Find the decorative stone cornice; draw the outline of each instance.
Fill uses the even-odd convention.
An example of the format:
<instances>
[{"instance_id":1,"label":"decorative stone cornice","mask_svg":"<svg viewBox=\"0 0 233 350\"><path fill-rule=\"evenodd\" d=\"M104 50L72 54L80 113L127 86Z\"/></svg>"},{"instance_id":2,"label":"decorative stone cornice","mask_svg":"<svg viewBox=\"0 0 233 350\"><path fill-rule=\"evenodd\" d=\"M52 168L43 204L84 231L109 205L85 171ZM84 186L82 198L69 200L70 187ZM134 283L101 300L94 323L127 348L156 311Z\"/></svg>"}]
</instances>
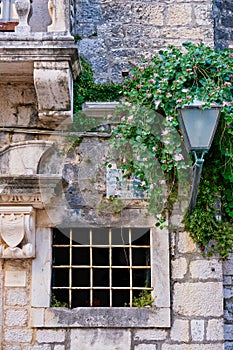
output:
<instances>
[{"instance_id":1,"label":"decorative stone cornice","mask_svg":"<svg viewBox=\"0 0 233 350\"><path fill-rule=\"evenodd\" d=\"M0 206L5 205L13 205L11 204L18 205L31 205L32 207L42 209L43 207L41 196L39 193L33 194L29 194L25 193L23 194L0 194Z\"/></svg>"},{"instance_id":2,"label":"decorative stone cornice","mask_svg":"<svg viewBox=\"0 0 233 350\"><path fill-rule=\"evenodd\" d=\"M63 181L60 175L46 176L48 175L29 175L16 177L12 176L0 176L0 205L29 205L35 208L43 209L46 206L50 205L50 203L58 197L61 190Z\"/></svg>"}]
</instances>

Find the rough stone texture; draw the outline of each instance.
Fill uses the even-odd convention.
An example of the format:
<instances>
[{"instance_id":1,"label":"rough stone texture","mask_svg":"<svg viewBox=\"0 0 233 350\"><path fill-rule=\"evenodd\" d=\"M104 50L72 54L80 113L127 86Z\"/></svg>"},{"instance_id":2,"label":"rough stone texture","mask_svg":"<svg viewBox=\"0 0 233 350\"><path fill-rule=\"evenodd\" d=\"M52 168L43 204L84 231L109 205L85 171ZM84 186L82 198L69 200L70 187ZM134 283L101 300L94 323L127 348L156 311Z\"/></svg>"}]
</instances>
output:
<instances>
[{"instance_id":1,"label":"rough stone texture","mask_svg":"<svg viewBox=\"0 0 233 350\"><path fill-rule=\"evenodd\" d=\"M121 350L130 349L131 337L129 331L123 330L105 330L99 329L91 330L79 330L71 329L71 349L94 350Z\"/></svg>"},{"instance_id":2,"label":"rough stone texture","mask_svg":"<svg viewBox=\"0 0 233 350\"><path fill-rule=\"evenodd\" d=\"M203 341L204 337L204 333L205 329L204 324L204 320L191 320L191 339L194 341Z\"/></svg>"},{"instance_id":3,"label":"rough stone texture","mask_svg":"<svg viewBox=\"0 0 233 350\"><path fill-rule=\"evenodd\" d=\"M174 322L172 327L170 336L172 341L184 342L188 342L189 340L189 324L188 320L176 319Z\"/></svg>"},{"instance_id":4,"label":"rough stone texture","mask_svg":"<svg viewBox=\"0 0 233 350\"><path fill-rule=\"evenodd\" d=\"M231 342L225 342L224 345L224 350L233 350L233 346Z\"/></svg>"},{"instance_id":5,"label":"rough stone texture","mask_svg":"<svg viewBox=\"0 0 233 350\"><path fill-rule=\"evenodd\" d=\"M140 328L154 328L152 327L165 328L170 327L170 308L160 308L156 309L150 308L123 308L119 307L113 308L104 307L98 308L91 308L79 307L71 310L60 308L51 308L45 309L43 327L50 328L54 327L57 328L66 328L68 327L85 329L92 328L117 329ZM40 324L34 326L42 327Z\"/></svg>"},{"instance_id":6,"label":"rough stone texture","mask_svg":"<svg viewBox=\"0 0 233 350\"><path fill-rule=\"evenodd\" d=\"M183 257L180 258L173 261L172 262L172 275L174 279L180 279L184 278L184 277L187 272L187 266L188 268L187 260Z\"/></svg>"},{"instance_id":7,"label":"rough stone texture","mask_svg":"<svg viewBox=\"0 0 233 350\"><path fill-rule=\"evenodd\" d=\"M231 0L214 0L213 3L213 10L214 22L215 46L222 49L228 47L233 41L233 29L232 20L233 4Z\"/></svg>"},{"instance_id":8,"label":"rough stone texture","mask_svg":"<svg viewBox=\"0 0 233 350\"><path fill-rule=\"evenodd\" d=\"M169 333L165 330L153 330L153 332L150 331L152 330L139 329L135 331L134 338L137 341L150 340L148 341L160 340L164 340L167 338L168 334Z\"/></svg>"},{"instance_id":9,"label":"rough stone texture","mask_svg":"<svg viewBox=\"0 0 233 350\"><path fill-rule=\"evenodd\" d=\"M223 339L224 334L223 333L223 321L222 319L218 319L214 320L214 319L208 321L207 330L207 336L206 334L207 340L216 341L218 341L222 339Z\"/></svg>"},{"instance_id":10,"label":"rough stone texture","mask_svg":"<svg viewBox=\"0 0 233 350\"><path fill-rule=\"evenodd\" d=\"M224 290L224 296L226 300L231 299L233 296L233 286L228 284L226 284Z\"/></svg>"},{"instance_id":11,"label":"rough stone texture","mask_svg":"<svg viewBox=\"0 0 233 350\"><path fill-rule=\"evenodd\" d=\"M200 316L204 317L211 316L222 316L223 314L222 304L219 302L222 298L222 283L217 283L209 282L203 283L199 282L195 283L189 283L175 283L174 290L174 310L177 314L185 316L193 316L191 317Z\"/></svg>"},{"instance_id":12,"label":"rough stone texture","mask_svg":"<svg viewBox=\"0 0 233 350\"><path fill-rule=\"evenodd\" d=\"M28 314L27 310L21 309L8 309L7 311L6 309L5 324L8 326L24 326L27 324L28 318Z\"/></svg>"},{"instance_id":13,"label":"rough stone texture","mask_svg":"<svg viewBox=\"0 0 233 350\"><path fill-rule=\"evenodd\" d=\"M71 83L70 83L72 75L69 66L69 62L63 61L65 62L36 62L34 65L34 83L38 101L39 117L42 121L45 117L46 121L53 110L52 115L62 116L64 113L65 119L69 119L69 123L73 122L72 121L72 116L71 114L73 97L73 93L71 90ZM45 96L44 91L47 91L46 95Z\"/></svg>"},{"instance_id":14,"label":"rough stone texture","mask_svg":"<svg viewBox=\"0 0 233 350\"><path fill-rule=\"evenodd\" d=\"M155 350L157 349L157 345L155 344L140 344L136 345L134 349L137 350Z\"/></svg>"},{"instance_id":15,"label":"rough stone texture","mask_svg":"<svg viewBox=\"0 0 233 350\"><path fill-rule=\"evenodd\" d=\"M162 350L223 350L224 348L224 344L220 343L215 343L211 344L183 344L179 345L171 344L173 345L166 344L162 345Z\"/></svg>"},{"instance_id":16,"label":"rough stone texture","mask_svg":"<svg viewBox=\"0 0 233 350\"><path fill-rule=\"evenodd\" d=\"M38 342L39 343L60 343L64 342L65 338L65 331L63 330L38 330L37 332L36 339Z\"/></svg>"},{"instance_id":17,"label":"rough stone texture","mask_svg":"<svg viewBox=\"0 0 233 350\"><path fill-rule=\"evenodd\" d=\"M197 248L191 237L189 236L188 232L180 232L179 235L178 247L178 251L181 253L192 253L196 252Z\"/></svg>"},{"instance_id":18,"label":"rough stone texture","mask_svg":"<svg viewBox=\"0 0 233 350\"><path fill-rule=\"evenodd\" d=\"M192 18L192 8L190 4L183 4L179 5L173 5L169 6L167 15L168 17L168 23L167 21L168 26L172 26L185 25L191 24Z\"/></svg>"},{"instance_id":19,"label":"rough stone texture","mask_svg":"<svg viewBox=\"0 0 233 350\"><path fill-rule=\"evenodd\" d=\"M233 341L233 337L232 326L231 324L225 324L224 330L225 334L225 340L228 341Z\"/></svg>"},{"instance_id":20,"label":"rough stone texture","mask_svg":"<svg viewBox=\"0 0 233 350\"><path fill-rule=\"evenodd\" d=\"M27 300L28 296L27 297L26 291L19 288L15 289L7 289L6 294L6 305L13 306L24 306L27 304Z\"/></svg>"},{"instance_id":21,"label":"rough stone texture","mask_svg":"<svg viewBox=\"0 0 233 350\"><path fill-rule=\"evenodd\" d=\"M58 184L54 198L46 202L49 186L48 182L38 195L39 188L29 182L21 181L21 186L2 187L10 196L0 196L2 203L24 206L24 201L31 201L37 210L37 253L32 263L4 261L4 275L10 265L12 271L25 271L23 282L19 287L16 276L9 282L9 273L0 278L0 292L4 293L2 299L5 303L0 309L5 324L2 345L3 350L82 350L223 350L222 317L222 285L221 264L214 259L205 260L198 254L196 246L186 232L178 232L173 248L172 273L170 282L168 251L168 235L164 241L159 240L165 232L158 233L152 247L155 261L153 268L159 271L154 278L159 277L159 286L154 287L155 301L160 307L151 312L147 309L119 310L79 309L71 310L50 308L51 227L61 223L65 225L120 226L154 225L154 221L146 215L146 205L127 202L128 208L117 217L110 207L103 208L103 199L106 193L105 176L101 160L108 147L106 134L102 139L98 134L84 137L82 144L60 160L52 153L47 153L42 161L30 142L29 152L18 149L15 156L11 158L11 151L1 158L1 172L8 176L20 165L18 175L25 175L26 171L43 176L62 173L64 180L61 191ZM34 0L35 9L30 22L37 21L31 34L23 33L15 45L15 33L0 33L1 46L0 51L0 126L4 127L0 135L1 147L11 146L11 142L42 141L59 141L64 137L55 133L46 133L44 129L55 129L61 120L71 117L72 103L72 78L70 73L76 63L75 47L69 35L69 16L64 17L64 4L69 3L62 0L50 1L56 5L51 11L53 22L49 29L50 33L38 32L51 24L47 9L47 0ZM200 38L213 47L213 31L212 0L165 0L159 1L115 0L111 1L77 0L71 2L73 32L81 37L78 44L81 54L93 65L96 82L122 81L122 73L129 70L133 62L137 62L148 52L154 53L170 44L180 46L185 39L197 42ZM215 38L220 46L228 42L232 36L231 0L214 0L215 30ZM233 346L232 257L225 263L225 316L227 323L225 327L226 350ZM175 218L178 230L182 231L181 222L183 213L180 207ZM170 328L170 298L168 284L172 286L172 324ZM147 328L150 316L157 328L140 329L140 321ZM32 197L26 199L17 192L29 190ZM27 325L27 319L30 315L32 327ZM160 255L166 253L166 265ZM102 204L102 211L92 207ZM115 328L123 321L125 328ZM3 291L2 280L8 284ZM43 20L38 21L42 8ZM62 150L58 146L57 155ZM19 162L20 155L24 162ZM31 280L31 270L34 274ZM76 29L74 21L76 15Z\"/></svg>"},{"instance_id":22,"label":"rough stone texture","mask_svg":"<svg viewBox=\"0 0 233 350\"><path fill-rule=\"evenodd\" d=\"M180 46L184 40L197 41L199 37L209 44L213 46L213 31L212 26L213 22L211 0L185 1L186 2L165 1L155 2L151 0L146 2L128 1L117 1L109 2L87 1L77 0L77 7L76 11L77 19L76 33L80 39L78 43L79 51L92 65L97 82L105 82L109 81L118 82L122 80L122 72L129 70L132 65L131 62L137 62L148 52L154 52L171 44Z\"/></svg>"},{"instance_id":23,"label":"rough stone texture","mask_svg":"<svg viewBox=\"0 0 233 350\"><path fill-rule=\"evenodd\" d=\"M51 348L51 346L49 345L44 344L42 345L27 346L26 345L25 350L50 350Z\"/></svg>"},{"instance_id":24,"label":"rough stone texture","mask_svg":"<svg viewBox=\"0 0 233 350\"><path fill-rule=\"evenodd\" d=\"M16 176L37 174L38 164L42 156L52 145L50 142L30 141L25 142L17 143L17 147L13 146L7 147L2 149L0 153L0 157L1 165L0 171L1 175L13 174Z\"/></svg>"},{"instance_id":25,"label":"rough stone texture","mask_svg":"<svg viewBox=\"0 0 233 350\"><path fill-rule=\"evenodd\" d=\"M224 350L232 350L233 348L233 294L233 273L232 269L233 263L233 254L229 254L231 255L225 260L223 264L224 282L224 299L225 297L224 304L224 316L225 320L224 331L224 337L226 341L226 349Z\"/></svg>"},{"instance_id":26,"label":"rough stone texture","mask_svg":"<svg viewBox=\"0 0 233 350\"><path fill-rule=\"evenodd\" d=\"M4 336L5 341L10 342L14 342L18 344L23 343L30 343L30 342L32 339L32 331L31 329L13 328L15 329L7 328L6 328Z\"/></svg>"},{"instance_id":27,"label":"rough stone texture","mask_svg":"<svg viewBox=\"0 0 233 350\"><path fill-rule=\"evenodd\" d=\"M36 114L36 97L35 90L32 84L21 83L15 84L1 84L0 89L1 98L0 111L0 126L3 127L12 126L18 127L22 126L35 127L37 119Z\"/></svg>"},{"instance_id":28,"label":"rough stone texture","mask_svg":"<svg viewBox=\"0 0 233 350\"><path fill-rule=\"evenodd\" d=\"M200 260L192 261L190 264L190 269L191 277L195 279L199 279L203 280L208 279L216 279L222 281L222 262L217 260L218 259L214 260L213 259L210 261L202 259Z\"/></svg>"}]
</instances>

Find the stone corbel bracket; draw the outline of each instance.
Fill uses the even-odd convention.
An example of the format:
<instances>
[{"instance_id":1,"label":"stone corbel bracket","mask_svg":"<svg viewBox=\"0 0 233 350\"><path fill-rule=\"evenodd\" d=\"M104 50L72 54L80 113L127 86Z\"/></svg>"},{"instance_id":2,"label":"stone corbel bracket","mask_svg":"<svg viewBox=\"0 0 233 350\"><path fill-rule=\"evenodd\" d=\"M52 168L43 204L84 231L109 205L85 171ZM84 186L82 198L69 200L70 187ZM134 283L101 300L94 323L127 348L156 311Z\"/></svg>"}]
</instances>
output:
<instances>
[{"instance_id":1,"label":"stone corbel bracket","mask_svg":"<svg viewBox=\"0 0 233 350\"><path fill-rule=\"evenodd\" d=\"M0 258L9 259L31 258L35 257L35 210L30 206L21 207L11 206L4 207L0 207Z\"/></svg>"},{"instance_id":2,"label":"stone corbel bracket","mask_svg":"<svg viewBox=\"0 0 233 350\"><path fill-rule=\"evenodd\" d=\"M52 62L46 61L42 62L34 62L34 84L38 101L38 114L41 125L48 127L50 123L60 125L61 123L68 124L72 123L73 105L72 103L73 99L73 82L71 70L68 61L58 62Z\"/></svg>"}]
</instances>

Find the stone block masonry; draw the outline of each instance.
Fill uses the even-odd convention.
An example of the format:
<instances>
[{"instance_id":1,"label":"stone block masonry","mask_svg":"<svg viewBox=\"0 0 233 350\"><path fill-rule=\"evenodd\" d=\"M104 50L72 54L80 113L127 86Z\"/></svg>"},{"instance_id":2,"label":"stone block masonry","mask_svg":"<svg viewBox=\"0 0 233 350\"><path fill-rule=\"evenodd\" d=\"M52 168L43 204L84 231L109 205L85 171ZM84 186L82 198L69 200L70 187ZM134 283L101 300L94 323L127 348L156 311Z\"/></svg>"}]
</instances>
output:
<instances>
[{"instance_id":1,"label":"stone block masonry","mask_svg":"<svg viewBox=\"0 0 233 350\"><path fill-rule=\"evenodd\" d=\"M2 350L198 350L224 350L223 307L223 287L222 264L216 257L205 259L180 224L184 207L174 219L176 229L171 233L160 231L153 235L152 250L154 262L152 272L156 308L88 308L50 308L52 248L52 228L60 225L76 227L78 222L87 226L136 226L146 222L145 228L154 226L149 220L145 207L127 207L121 217L103 213L97 216L96 203L101 203L105 192L105 170L101 160L108 145L108 134L82 135L82 142L62 162L50 147L51 143L61 143L61 136L57 129L64 120L72 118L72 79L79 71L78 59L73 41L69 34L70 11L61 12L65 5L71 3L72 31L75 35L80 53L92 65L96 82L102 83L123 81L122 72L126 72L146 54L152 54L171 44L179 46L185 41L197 42L201 39L210 46L214 45L213 0L83 0L69 1L58 0L50 2L53 22L49 27L49 33L37 33L18 36L14 33L1 35L1 63L0 112L1 126L0 145L5 151L0 165L3 176L0 198L1 204L8 207L30 205L36 210L35 234L36 257L8 259L0 259L0 341ZM226 350L232 349L232 262L231 257L225 266L225 317L227 321L225 327ZM222 20L217 23L224 34L232 25L228 15L231 8L231 0L214 0L214 15ZM25 61L22 74L18 74L21 66L14 60ZM42 153L36 152L33 145L37 145ZM40 148L40 142L45 142L46 148ZM11 178L5 184L5 177Z\"/></svg>"},{"instance_id":2,"label":"stone block masonry","mask_svg":"<svg viewBox=\"0 0 233 350\"><path fill-rule=\"evenodd\" d=\"M138 62L148 52L153 53L172 44L179 46L185 41L190 41L195 42L201 39L212 47L214 43L213 28L212 0L187 0L179 1L171 0L155 1L151 0L146 2L130 1L125 0L103 1L87 1L77 0L77 24L75 33L79 39L78 44L80 54L89 62L92 64L96 82L100 83L112 81L113 82L118 82L122 80L122 72L130 70L132 62Z\"/></svg>"},{"instance_id":3,"label":"stone block masonry","mask_svg":"<svg viewBox=\"0 0 233 350\"><path fill-rule=\"evenodd\" d=\"M224 315L225 323L224 328L225 346L225 350L229 350L233 349L233 273L232 269L233 263L233 254L231 254L228 259L224 262L223 268L224 274L224 282L223 280L224 286Z\"/></svg>"},{"instance_id":4,"label":"stone block masonry","mask_svg":"<svg viewBox=\"0 0 233 350\"><path fill-rule=\"evenodd\" d=\"M30 307L30 293L31 285L30 274L31 268L29 261L21 266L26 272L27 284L16 286L18 282L14 280L15 286L6 287L4 291L3 320L3 329L2 350L9 350L100 350L104 349L117 350L223 350L223 320L222 297L222 263L215 258L205 260L194 247L186 232L177 232L175 236L172 262L181 260L182 264L172 263L171 282L173 286L172 307L172 323L170 328L151 328L147 329L139 328L100 328L60 327L55 318L48 329L41 326L31 328L29 319L32 311ZM3 271L11 269L19 269L19 263L12 261L3 267ZM230 344L232 339L230 327L225 329ZM64 323L68 313L64 308Z\"/></svg>"},{"instance_id":5,"label":"stone block masonry","mask_svg":"<svg viewBox=\"0 0 233 350\"><path fill-rule=\"evenodd\" d=\"M79 308L71 310L64 308L50 308L51 252L51 243L52 231L48 222L48 212L40 207L37 210L36 233L36 253L34 259L9 259L1 260L0 279L0 292L2 296L1 344L3 350L109 350L224 350L223 319L223 284L222 263L215 257L207 259L201 255L187 232L183 232L178 224L176 231L170 233L160 230L153 237L152 247L155 260L153 278L155 278L155 269L159 269L161 285L155 286L156 291L155 300L158 306L154 310L135 308L117 308L117 312L114 308ZM105 190L105 177L99 168L103 155L107 148L108 140L99 134L95 134L95 138L85 135L81 144L67 156L62 164L64 179L73 186L77 180L79 184L66 200L73 205L68 209L70 216L64 218L70 223L76 212L73 208L79 194L79 187L83 186L82 193L85 193L84 201L91 208L103 194ZM232 278L230 271L232 260L225 263L229 273L225 273L225 296L230 303L232 294L231 286ZM147 220L147 216L135 209L135 214L124 214L124 223L136 225L141 220ZM224 331L229 349L232 342L232 325L230 319ZM50 160L53 164L53 156L49 153L40 169L50 169ZM168 299L164 298L165 284L164 276L168 276L168 281L171 288ZM88 175L98 179L98 188L90 185ZM57 207L55 202L56 213L61 219L65 206ZM90 211L88 216L83 216L82 221L88 223L92 218L94 212ZM146 322L149 317L153 317L157 325L148 326ZM54 142L61 139L61 134L52 133ZM105 214L101 214L99 223L103 225L106 219ZM158 305L162 308L165 304L167 313L160 312ZM172 247L170 255L171 271L169 269L169 247ZM95 313L98 324L93 322L93 309ZM48 134L41 134L41 138L48 140ZM167 256L167 264L160 258ZM163 291L163 295L159 297L159 288ZM228 313L230 317L231 307L229 303ZM27 129L26 136L31 134ZM16 134L12 131L12 137ZM19 200L23 199L18 195ZM96 221L97 216L93 216ZM77 177L77 168L79 172Z\"/></svg>"}]
</instances>

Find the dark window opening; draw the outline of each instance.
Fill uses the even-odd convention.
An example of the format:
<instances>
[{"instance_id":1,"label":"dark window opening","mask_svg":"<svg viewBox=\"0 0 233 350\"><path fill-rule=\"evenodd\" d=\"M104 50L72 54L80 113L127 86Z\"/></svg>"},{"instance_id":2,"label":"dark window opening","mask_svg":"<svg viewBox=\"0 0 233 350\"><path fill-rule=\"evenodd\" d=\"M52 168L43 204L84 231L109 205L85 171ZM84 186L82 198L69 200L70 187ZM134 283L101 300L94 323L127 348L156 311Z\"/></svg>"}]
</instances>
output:
<instances>
[{"instance_id":1,"label":"dark window opening","mask_svg":"<svg viewBox=\"0 0 233 350\"><path fill-rule=\"evenodd\" d=\"M118 228L109 229L103 228L97 228L91 229L83 228L61 229L53 230L53 255L52 278L52 301L51 306L68 306L69 308L82 307L112 307L133 306L133 301L134 297L138 297L143 290L151 291L151 276L150 255L151 251L150 240L150 230L147 228Z\"/></svg>"},{"instance_id":2,"label":"dark window opening","mask_svg":"<svg viewBox=\"0 0 233 350\"><path fill-rule=\"evenodd\" d=\"M18 24L18 16L16 12L15 5L15 0L0 0L0 31L9 32L14 32L15 28Z\"/></svg>"}]
</instances>

